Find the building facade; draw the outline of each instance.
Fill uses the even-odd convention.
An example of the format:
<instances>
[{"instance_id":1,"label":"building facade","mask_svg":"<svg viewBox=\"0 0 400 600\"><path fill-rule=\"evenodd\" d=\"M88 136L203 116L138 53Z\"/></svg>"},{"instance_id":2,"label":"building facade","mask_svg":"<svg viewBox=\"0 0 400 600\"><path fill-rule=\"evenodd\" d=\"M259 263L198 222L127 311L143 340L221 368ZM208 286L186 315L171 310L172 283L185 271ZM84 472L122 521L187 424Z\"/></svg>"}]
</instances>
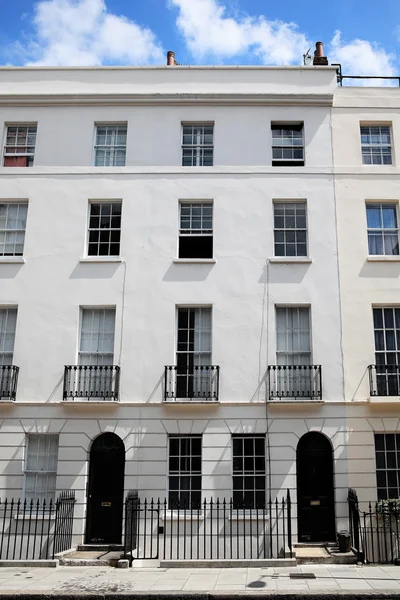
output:
<instances>
[{"instance_id":1,"label":"building facade","mask_svg":"<svg viewBox=\"0 0 400 600\"><path fill-rule=\"evenodd\" d=\"M77 490L75 534L78 541L119 543L121 538L123 499L129 490L138 490L140 498L166 498L171 509L179 502L190 510L205 498L230 499L253 510L290 492L293 503L293 530L300 541L331 541L347 523L347 492L349 485L364 490L365 500L376 497L374 432L397 432L396 405L371 404L365 379L368 364L375 364L371 310L395 306L396 260L366 261L365 202L395 204L396 167L361 167L360 125L387 124L386 101L395 113L398 91L364 92L337 88L335 67L293 67L23 68L0 68L0 121L3 131L0 177L0 362L1 368L0 486L6 495L49 499L65 488ZM366 105L361 123L358 108ZM388 186L382 198L382 177Z\"/></svg>"}]
</instances>

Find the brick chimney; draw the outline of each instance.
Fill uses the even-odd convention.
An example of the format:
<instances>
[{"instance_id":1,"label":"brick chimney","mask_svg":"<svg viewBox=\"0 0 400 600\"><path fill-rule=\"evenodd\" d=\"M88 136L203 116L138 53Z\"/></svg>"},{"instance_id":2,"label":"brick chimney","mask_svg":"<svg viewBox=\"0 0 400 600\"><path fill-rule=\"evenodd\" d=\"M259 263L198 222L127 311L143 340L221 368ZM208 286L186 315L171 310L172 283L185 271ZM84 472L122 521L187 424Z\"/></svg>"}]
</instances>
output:
<instances>
[{"instance_id":1,"label":"brick chimney","mask_svg":"<svg viewBox=\"0 0 400 600\"><path fill-rule=\"evenodd\" d=\"M175 53L172 51L168 51L167 54L167 66L175 66L176 64L175 57Z\"/></svg>"},{"instance_id":2,"label":"brick chimney","mask_svg":"<svg viewBox=\"0 0 400 600\"><path fill-rule=\"evenodd\" d=\"M323 66L328 65L328 61L327 57L324 56L324 50L323 43L319 40L316 44L316 49L314 53L313 65L316 66Z\"/></svg>"}]
</instances>

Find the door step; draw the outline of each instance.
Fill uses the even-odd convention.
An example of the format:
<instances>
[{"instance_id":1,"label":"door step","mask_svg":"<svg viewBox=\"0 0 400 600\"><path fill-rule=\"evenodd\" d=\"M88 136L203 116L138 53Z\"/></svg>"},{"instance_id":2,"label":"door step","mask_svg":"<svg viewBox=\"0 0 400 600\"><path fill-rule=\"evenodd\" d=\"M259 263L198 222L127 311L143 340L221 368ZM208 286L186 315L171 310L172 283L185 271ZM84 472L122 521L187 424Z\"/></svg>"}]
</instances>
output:
<instances>
[{"instance_id":1,"label":"door step","mask_svg":"<svg viewBox=\"0 0 400 600\"><path fill-rule=\"evenodd\" d=\"M86 551L119 551L123 552L123 545L121 544L82 544L77 546L77 552Z\"/></svg>"},{"instance_id":2,"label":"door step","mask_svg":"<svg viewBox=\"0 0 400 600\"><path fill-rule=\"evenodd\" d=\"M62 566L98 566L102 567L107 566L111 566L116 567L118 562L123 554L123 546L104 546L80 545L77 550L66 553L59 557L59 564Z\"/></svg>"},{"instance_id":3,"label":"door step","mask_svg":"<svg viewBox=\"0 0 400 600\"><path fill-rule=\"evenodd\" d=\"M334 544L303 544L294 544L294 548L296 559L298 564L355 564L357 559L353 552L343 553L339 552L338 546Z\"/></svg>"}]
</instances>

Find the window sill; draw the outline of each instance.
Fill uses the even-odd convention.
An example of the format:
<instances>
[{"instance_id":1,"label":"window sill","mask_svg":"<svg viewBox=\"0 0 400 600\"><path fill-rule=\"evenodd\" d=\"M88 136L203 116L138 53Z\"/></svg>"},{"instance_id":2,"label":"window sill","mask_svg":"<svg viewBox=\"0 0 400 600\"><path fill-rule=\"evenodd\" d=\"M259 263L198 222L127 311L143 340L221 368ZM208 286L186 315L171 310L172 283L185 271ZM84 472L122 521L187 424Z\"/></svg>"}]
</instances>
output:
<instances>
[{"instance_id":1,"label":"window sill","mask_svg":"<svg viewBox=\"0 0 400 600\"><path fill-rule=\"evenodd\" d=\"M48 514L43 514L43 510L40 515L40 509L38 515L36 515L36 504L32 512L31 519L29 516L29 509L27 508L25 515L25 522L30 520L33 521L52 521L56 519L55 510L55 504L54 502L51 516ZM14 521L18 520L19 522L24 520L24 513L17 513L13 515Z\"/></svg>"},{"instance_id":2,"label":"window sill","mask_svg":"<svg viewBox=\"0 0 400 600\"><path fill-rule=\"evenodd\" d=\"M179 258L173 260L173 263L178 264L215 264L217 260L213 259L209 259L205 258L204 259L200 258L195 259L187 258Z\"/></svg>"},{"instance_id":3,"label":"window sill","mask_svg":"<svg viewBox=\"0 0 400 600\"><path fill-rule=\"evenodd\" d=\"M258 521L262 520L269 521L269 514L263 515L263 510L266 510L260 508L257 514L257 510L253 509L243 513L243 509L239 509L238 515L234 507L232 510L232 515L229 511L227 518L228 521Z\"/></svg>"},{"instance_id":4,"label":"window sill","mask_svg":"<svg viewBox=\"0 0 400 600\"><path fill-rule=\"evenodd\" d=\"M11 257L0 256L0 264L24 264L25 262L25 258L21 256L14 256L16 257L10 256Z\"/></svg>"},{"instance_id":5,"label":"window sill","mask_svg":"<svg viewBox=\"0 0 400 600\"><path fill-rule=\"evenodd\" d=\"M268 259L270 263L295 264L308 264L313 263L312 258L306 257L273 257Z\"/></svg>"},{"instance_id":6,"label":"window sill","mask_svg":"<svg viewBox=\"0 0 400 600\"><path fill-rule=\"evenodd\" d=\"M368 256L367 257L367 262L400 262L400 255L370 255Z\"/></svg>"},{"instance_id":7,"label":"window sill","mask_svg":"<svg viewBox=\"0 0 400 600\"><path fill-rule=\"evenodd\" d=\"M121 263L125 260L121 257L107 256L101 257L103 256L94 256L92 257L83 257L79 259L80 264L81 263Z\"/></svg>"},{"instance_id":8,"label":"window sill","mask_svg":"<svg viewBox=\"0 0 400 600\"><path fill-rule=\"evenodd\" d=\"M185 513L185 509L180 509L179 514L175 511L171 510L167 510L166 513L160 512L160 520L164 522L171 521L193 521L195 520L204 521L204 515L202 510L197 511L196 509L187 509Z\"/></svg>"},{"instance_id":9,"label":"window sill","mask_svg":"<svg viewBox=\"0 0 400 600\"><path fill-rule=\"evenodd\" d=\"M369 398L369 402L373 404L399 404L400 402L400 397L398 396L370 396Z\"/></svg>"}]
</instances>

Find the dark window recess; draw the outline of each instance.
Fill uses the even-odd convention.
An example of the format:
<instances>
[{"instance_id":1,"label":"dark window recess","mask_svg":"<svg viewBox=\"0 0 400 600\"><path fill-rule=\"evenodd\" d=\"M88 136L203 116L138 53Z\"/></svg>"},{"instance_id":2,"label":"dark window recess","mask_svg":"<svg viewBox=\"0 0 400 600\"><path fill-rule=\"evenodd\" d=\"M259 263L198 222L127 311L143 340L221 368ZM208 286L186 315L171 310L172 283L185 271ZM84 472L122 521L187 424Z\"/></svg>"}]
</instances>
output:
<instances>
[{"instance_id":1,"label":"dark window recess","mask_svg":"<svg viewBox=\"0 0 400 600\"><path fill-rule=\"evenodd\" d=\"M238 508L243 507L249 509L265 508L265 473L265 436L234 435L232 439L233 455L233 506Z\"/></svg>"},{"instance_id":2,"label":"dark window recess","mask_svg":"<svg viewBox=\"0 0 400 600\"><path fill-rule=\"evenodd\" d=\"M213 235L209 236L179 236L179 258L213 258Z\"/></svg>"},{"instance_id":3,"label":"dark window recess","mask_svg":"<svg viewBox=\"0 0 400 600\"><path fill-rule=\"evenodd\" d=\"M88 236L89 240L88 247L88 256L119 256L120 252L121 218L121 203L98 203L100 204L91 203L90 208L89 229Z\"/></svg>"}]
</instances>

